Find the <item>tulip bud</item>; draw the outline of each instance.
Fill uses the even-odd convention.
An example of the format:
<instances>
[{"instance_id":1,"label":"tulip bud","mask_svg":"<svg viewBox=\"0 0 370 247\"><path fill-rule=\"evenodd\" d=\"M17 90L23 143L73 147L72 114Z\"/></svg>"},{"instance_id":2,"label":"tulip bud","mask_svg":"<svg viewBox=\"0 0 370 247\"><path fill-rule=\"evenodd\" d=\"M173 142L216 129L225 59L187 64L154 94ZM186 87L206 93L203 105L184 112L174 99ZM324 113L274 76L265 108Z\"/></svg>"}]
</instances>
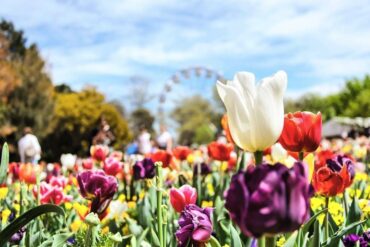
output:
<instances>
[{"instance_id":1,"label":"tulip bud","mask_svg":"<svg viewBox=\"0 0 370 247\"><path fill-rule=\"evenodd\" d=\"M176 212L181 213L184 208L187 205L196 203L197 195L196 189L192 187L189 185L184 185L178 189L172 187L169 193L171 205L172 205Z\"/></svg>"}]
</instances>

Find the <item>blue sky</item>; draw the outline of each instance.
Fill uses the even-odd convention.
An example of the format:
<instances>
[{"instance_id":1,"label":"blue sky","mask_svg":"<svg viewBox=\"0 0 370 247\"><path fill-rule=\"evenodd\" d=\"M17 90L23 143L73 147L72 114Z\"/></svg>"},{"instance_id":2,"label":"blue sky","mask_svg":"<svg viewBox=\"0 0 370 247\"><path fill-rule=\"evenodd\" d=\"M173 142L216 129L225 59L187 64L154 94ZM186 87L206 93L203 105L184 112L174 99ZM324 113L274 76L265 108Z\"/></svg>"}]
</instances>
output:
<instances>
[{"instance_id":1,"label":"blue sky","mask_svg":"<svg viewBox=\"0 0 370 247\"><path fill-rule=\"evenodd\" d=\"M268 76L281 69L287 71L289 80L287 96L296 97L306 92L314 92L325 94L338 90L348 78L361 77L370 72L370 5L365 0L309 1L288 0L284 1L267 0L237 1L232 0L226 1L194 1L132 0L128 1L70 0L1 0L0 16L14 22L17 28L23 29L29 41L38 43L44 57L48 62L48 69L55 83L66 82L76 89L82 88L86 83L95 85L110 98L116 98L126 103L132 84L128 80L133 76L142 76L151 80L148 89L154 96L159 93L172 74L181 69L197 65L209 67L223 74L230 79L236 71L250 71L255 73L257 78ZM178 99L194 93L209 94L214 80L197 81L189 80L181 83L173 92L172 97Z\"/></svg>"}]
</instances>

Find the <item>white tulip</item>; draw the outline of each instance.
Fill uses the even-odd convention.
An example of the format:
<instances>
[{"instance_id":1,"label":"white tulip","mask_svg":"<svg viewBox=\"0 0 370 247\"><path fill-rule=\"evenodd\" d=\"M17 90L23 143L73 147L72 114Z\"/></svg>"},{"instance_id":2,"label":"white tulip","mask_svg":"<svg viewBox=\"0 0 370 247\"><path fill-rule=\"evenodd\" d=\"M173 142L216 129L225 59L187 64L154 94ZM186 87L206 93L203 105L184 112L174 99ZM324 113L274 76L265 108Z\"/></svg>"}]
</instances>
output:
<instances>
[{"instance_id":1,"label":"white tulip","mask_svg":"<svg viewBox=\"0 0 370 247\"><path fill-rule=\"evenodd\" d=\"M75 155L73 155L69 153L67 154L62 154L60 160L64 169L71 170L73 169L76 162L77 156Z\"/></svg>"},{"instance_id":2,"label":"white tulip","mask_svg":"<svg viewBox=\"0 0 370 247\"><path fill-rule=\"evenodd\" d=\"M240 72L235 75L233 80L229 81L225 84L219 81L217 83L217 87L218 93L226 108L229 124L231 134L234 141L239 147L246 151L252 152L261 151L275 143L282 131L284 122L284 111L283 98L287 85L287 74L283 71L279 71L274 76L265 78L257 86L255 83L255 78L254 74L247 72Z\"/></svg>"}]
</instances>

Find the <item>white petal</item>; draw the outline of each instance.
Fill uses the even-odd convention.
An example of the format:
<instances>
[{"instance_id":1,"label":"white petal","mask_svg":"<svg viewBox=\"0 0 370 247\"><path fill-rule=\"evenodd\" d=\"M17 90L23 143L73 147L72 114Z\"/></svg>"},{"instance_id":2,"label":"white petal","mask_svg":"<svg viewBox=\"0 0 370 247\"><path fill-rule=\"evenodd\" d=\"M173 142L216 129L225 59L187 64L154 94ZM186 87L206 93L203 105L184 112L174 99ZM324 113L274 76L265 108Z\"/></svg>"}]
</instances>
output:
<instances>
[{"instance_id":1,"label":"white petal","mask_svg":"<svg viewBox=\"0 0 370 247\"><path fill-rule=\"evenodd\" d=\"M229 125L231 134L236 144L242 149L247 150L250 145L249 139L250 127L249 109L243 104L243 99L240 92L238 92L236 87L229 86L224 84L220 82L217 82L217 89L219 94L225 105L227 112Z\"/></svg>"},{"instance_id":2,"label":"white petal","mask_svg":"<svg viewBox=\"0 0 370 247\"><path fill-rule=\"evenodd\" d=\"M232 85L236 85L242 93L243 97L244 98L248 99L252 99L255 98L256 91L255 78L254 74L249 72L237 72L239 73L235 74L233 81L231 83ZM247 102L248 104L251 102Z\"/></svg>"},{"instance_id":3,"label":"white petal","mask_svg":"<svg viewBox=\"0 0 370 247\"><path fill-rule=\"evenodd\" d=\"M283 96L286 89L287 83L287 77L285 72L282 71L277 73L272 77L265 78L259 86L257 90L257 96L255 104L255 119L256 123L253 130L255 131L254 140L256 141L258 150L262 150L272 145L279 137L281 133L283 127L284 119L284 113Z\"/></svg>"}]
</instances>

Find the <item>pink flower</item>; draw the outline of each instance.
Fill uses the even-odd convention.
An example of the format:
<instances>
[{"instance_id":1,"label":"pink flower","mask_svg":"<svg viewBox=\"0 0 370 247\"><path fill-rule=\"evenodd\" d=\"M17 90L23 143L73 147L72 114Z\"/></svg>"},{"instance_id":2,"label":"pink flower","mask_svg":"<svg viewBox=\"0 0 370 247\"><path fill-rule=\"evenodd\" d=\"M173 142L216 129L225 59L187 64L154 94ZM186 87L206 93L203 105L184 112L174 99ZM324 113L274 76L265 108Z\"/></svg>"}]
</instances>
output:
<instances>
[{"instance_id":1,"label":"pink flower","mask_svg":"<svg viewBox=\"0 0 370 247\"><path fill-rule=\"evenodd\" d=\"M193 204L195 204L197 198L197 194L196 189L192 187L189 185L184 185L178 189L174 188L171 188L169 195L171 204L175 210L176 211L180 213L182 212L186 205Z\"/></svg>"},{"instance_id":2,"label":"pink flower","mask_svg":"<svg viewBox=\"0 0 370 247\"><path fill-rule=\"evenodd\" d=\"M93 145L95 146L91 146L90 151L91 157L98 161L102 161L105 160L105 159L109 153L109 148L107 146L101 145Z\"/></svg>"},{"instance_id":3,"label":"pink flower","mask_svg":"<svg viewBox=\"0 0 370 247\"><path fill-rule=\"evenodd\" d=\"M45 182L40 183L40 202L43 204L52 203L58 205L62 204L60 203L68 202L72 200L72 196L65 195L62 188L58 186L52 186L52 185ZM37 192L38 191L34 190L34 195L37 196Z\"/></svg>"},{"instance_id":4,"label":"pink flower","mask_svg":"<svg viewBox=\"0 0 370 247\"><path fill-rule=\"evenodd\" d=\"M103 169L104 170L106 174L110 175L115 176L120 172L122 171L123 167L123 163L118 160L118 159L111 157L105 159Z\"/></svg>"},{"instance_id":5,"label":"pink flower","mask_svg":"<svg viewBox=\"0 0 370 247\"><path fill-rule=\"evenodd\" d=\"M65 188L65 187L67 184L68 183L68 179L66 177L62 176L57 176L59 177L53 176L52 176L49 181L49 184L52 186L56 187Z\"/></svg>"},{"instance_id":6,"label":"pink flower","mask_svg":"<svg viewBox=\"0 0 370 247\"><path fill-rule=\"evenodd\" d=\"M83 159L82 164L83 168L86 170L91 170L94 166L94 160L91 158L85 158L87 159Z\"/></svg>"}]
</instances>

